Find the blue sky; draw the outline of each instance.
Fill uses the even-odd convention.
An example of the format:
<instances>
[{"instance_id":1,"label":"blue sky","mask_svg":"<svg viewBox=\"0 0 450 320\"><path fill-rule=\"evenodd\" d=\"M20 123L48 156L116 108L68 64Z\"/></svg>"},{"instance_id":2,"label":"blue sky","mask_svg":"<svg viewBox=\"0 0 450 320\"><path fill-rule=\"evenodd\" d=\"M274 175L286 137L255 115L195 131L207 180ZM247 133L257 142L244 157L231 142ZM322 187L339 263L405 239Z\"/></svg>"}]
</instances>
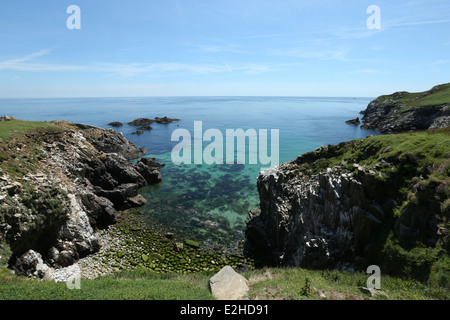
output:
<instances>
[{"instance_id":1,"label":"blue sky","mask_svg":"<svg viewBox=\"0 0 450 320\"><path fill-rule=\"evenodd\" d=\"M17 0L0 2L0 97L95 97L140 96L335 96L372 97L401 90L414 91L426 90L437 84L450 82L450 0L401 0L395 1L373 0L316 0L312 1L262 0L94 0ZM68 30L66 23L70 15L66 11L70 5L77 5L81 10L81 30ZM365 23L371 15L366 12L369 5L377 5L381 11L381 30L369 29Z\"/></svg>"}]
</instances>

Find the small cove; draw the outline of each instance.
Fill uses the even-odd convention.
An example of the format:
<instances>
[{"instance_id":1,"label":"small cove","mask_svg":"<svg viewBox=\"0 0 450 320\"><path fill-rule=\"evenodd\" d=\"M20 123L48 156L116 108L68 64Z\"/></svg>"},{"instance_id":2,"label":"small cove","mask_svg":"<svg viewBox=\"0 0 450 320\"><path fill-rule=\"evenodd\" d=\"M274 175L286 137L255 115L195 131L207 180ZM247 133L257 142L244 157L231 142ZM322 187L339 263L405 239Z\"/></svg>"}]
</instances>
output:
<instances>
[{"instance_id":1,"label":"small cove","mask_svg":"<svg viewBox=\"0 0 450 320\"><path fill-rule=\"evenodd\" d=\"M256 178L264 164L205 164L173 164L170 152L178 142L170 140L174 129L184 129L194 133L194 121L202 121L203 132L208 129L217 129L225 135L226 129L256 129L279 130L279 162L283 163L321 146L364 137L375 132L361 129L357 126L347 125L345 121L356 117L359 111L365 109L371 98L318 98L296 97L153 97L149 98L24 99L0 99L1 112L25 120L64 120L113 129L124 133L127 139L148 150L148 157L153 157L166 165L161 170L163 183L143 188L140 193L147 199L147 204L138 210L146 217L149 224L183 237L216 246L235 247L242 243L248 211L258 206L259 198L256 188ZM182 120L168 124L152 124L153 129L138 135L132 134L137 129L125 123L143 117L153 118L165 116ZM118 120L126 125L120 127L111 127L106 124ZM246 144L246 160L250 148ZM204 149L210 142L203 142Z\"/></svg>"}]
</instances>

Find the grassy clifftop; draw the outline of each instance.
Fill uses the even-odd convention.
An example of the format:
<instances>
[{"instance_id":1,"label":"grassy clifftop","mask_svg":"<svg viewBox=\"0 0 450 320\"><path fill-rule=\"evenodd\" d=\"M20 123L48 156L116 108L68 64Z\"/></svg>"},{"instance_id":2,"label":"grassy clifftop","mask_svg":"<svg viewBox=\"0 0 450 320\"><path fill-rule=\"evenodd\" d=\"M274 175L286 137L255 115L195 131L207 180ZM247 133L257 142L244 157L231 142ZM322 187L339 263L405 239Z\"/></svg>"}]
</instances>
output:
<instances>
[{"instance_id":1,"label":"grassy clifftop","mask_svg":"<svg viewBox=\"0 0 450 320\"><path fill-rule=\"evenodd\" d=\"M447 128L450 124L450 83L438 85L427 91L412 93L404 91L398 92L388 95L383 95L371 102L363 113L363 128L374 129L384 133L401 132L413 130L424 130L438 128Z\"/></svg>"},{"instance_id":2,"label":"grassy clifftop","mask_svg":"<svg viewBox=\"0 0 450 320\"><path fill-rule=\"evenodd\" d=\"M395 102L399 104L403 105L402 112L412 108L418 108L426 106L434 106L446 104L450 104L450 83L435 86L430 90L423 92L409 93L411 92L399 92L395 94L391 95L384 95L379 97L378 99L380 103L384 103Z\"/></svg>"}]
</instances>

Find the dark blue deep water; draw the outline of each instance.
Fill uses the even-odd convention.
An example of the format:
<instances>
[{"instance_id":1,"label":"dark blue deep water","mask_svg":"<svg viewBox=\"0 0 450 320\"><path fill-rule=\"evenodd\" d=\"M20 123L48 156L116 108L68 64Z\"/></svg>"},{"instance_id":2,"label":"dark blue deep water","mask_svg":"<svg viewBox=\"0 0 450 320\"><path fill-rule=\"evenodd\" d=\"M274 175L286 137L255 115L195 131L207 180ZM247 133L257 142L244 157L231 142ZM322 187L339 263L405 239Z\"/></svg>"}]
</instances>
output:
<instances>
[{"instance_id":1,"label":"dark blue deep water","mask_svg":"<svg viewBox=\"0 0 450 320\"><path fill-rule=\"evenodd\" d=\"M248 211L258 206L259 200L256 188L256 178L261 169L268 166L260 163L250 164L248 139L245 147L246 157L244 164L173 164L170 151L180 142L170 140L175 129L186 129L191 135L192 147L195 139L202 139L198 136L194 137L194 121L202 121L202 133L209 129L218 129L226 144L226 129L254 129L256 133L261 129L268 129L267 143L270 157L271 129L277 129L279 133L279 162L283 163L321 146L364 137L375 132L361 129L357 126L346 125L345 121L358 116L360 111L365 109L372 98L319 98L297 97L153 97L148 98L84 98L62 99L0 99L0 115L6 114L22 120L66 120L111 129L107 124L114 121L125 123L141 117L151 118L160 117L178 118L182 121L166 124L152 124L153 129L140 135L130 134L137 129L127 125L113 129L123 132L126 138L149 151L149 155L166 164L162 170L163 180L161 184L144 188L141 192L148 202L141 212L147 216L150 223L197 240L207 240L212 243L228 243L241 240ZM202 147L207 147L212 142L204 141ZM227 154L224 146L223 163Z\"/></svg>"}]
</instances>

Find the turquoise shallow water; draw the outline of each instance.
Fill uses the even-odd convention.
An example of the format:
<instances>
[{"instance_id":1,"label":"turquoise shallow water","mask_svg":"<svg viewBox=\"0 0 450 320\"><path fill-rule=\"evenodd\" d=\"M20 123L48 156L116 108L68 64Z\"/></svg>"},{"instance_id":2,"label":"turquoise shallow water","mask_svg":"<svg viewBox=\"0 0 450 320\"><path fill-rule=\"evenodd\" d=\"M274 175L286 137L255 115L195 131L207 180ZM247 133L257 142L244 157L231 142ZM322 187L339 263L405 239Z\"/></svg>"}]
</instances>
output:
<instances>
[{"instance_id":1,"label":"turquoise shallow water","mask_svg":"<svg viewBox=\"0 0 450 320\"><path fill-rule=\"evenodd\" d=\"M192 136L192 144L194 144L194 121L202 121L202 133L209 129L217 129L226 139L226 129L256 129L279 130L279 163L287 162L301 154L321 146L364 137L375 132L344 124L346 120L356 117L360 111L365 109L371 98L246 97L155 97L151 98L24 99L0 99L0 114L6 114L24 120L64 120L88 124L105 128L111 128L106 124L115 120L125 123L141 117L153 118L166 116L182 120L169 124L152 124L153 129L141 135L130 134L137 129L127 125L114 129L123 132L126 138L136 143L139 147L145 146L152 157L166 164L161 170L163 177L163 183L145 188L141 191L148 203L140 211L149 218L149 223L157 224L166 229L199 240L208 240L213 243L226 244L242 239L248 211L258 206L259 200L256 188L256 178L265 164L249 164L249 145L246 143L246 160L244 164L173 164L170 153L178 141L171 141L171 136L175 129L186 129ZM203 142L203 149L212 143ZM268 142L270 150L271 137L269 133ZM224 148L224 162L227 153Z\"/></svg>"}]
</instances>

